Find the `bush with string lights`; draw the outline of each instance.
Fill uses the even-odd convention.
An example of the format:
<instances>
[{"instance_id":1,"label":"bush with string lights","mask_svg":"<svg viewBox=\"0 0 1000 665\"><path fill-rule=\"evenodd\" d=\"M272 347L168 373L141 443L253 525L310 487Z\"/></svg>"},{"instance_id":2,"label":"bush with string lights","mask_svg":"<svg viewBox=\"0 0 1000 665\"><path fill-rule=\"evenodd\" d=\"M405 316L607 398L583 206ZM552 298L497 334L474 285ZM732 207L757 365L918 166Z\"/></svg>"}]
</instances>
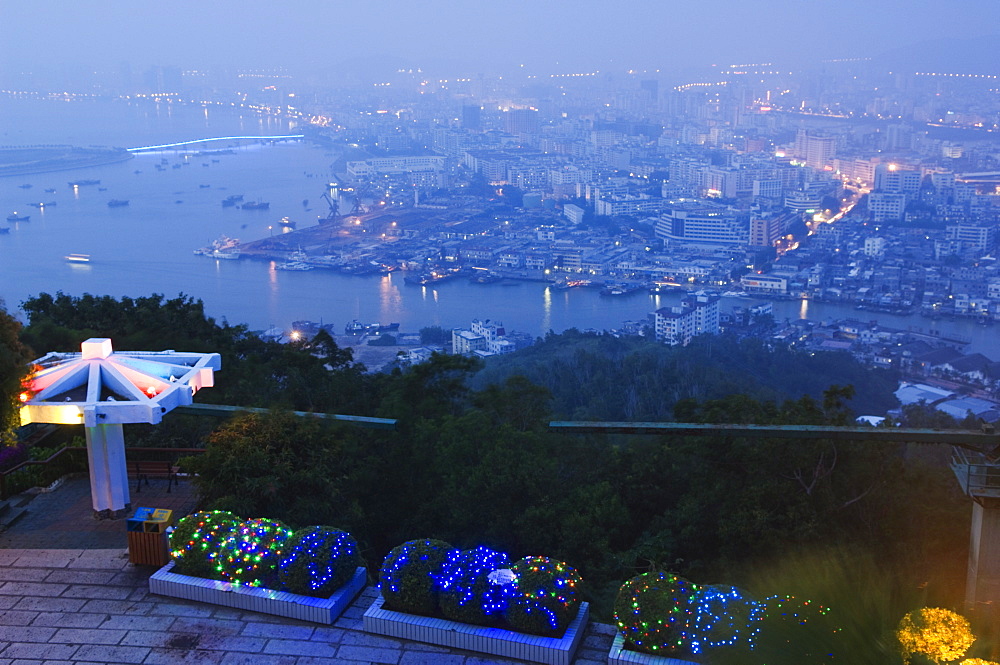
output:
<instances>
[{"instance_id":1,"label":"bush with string lights","mask_svg":"<svg viewBox=\"0 0 1000 665\"><path fill-rule=\"evenodd\" d=\"M296 531L285 545L283 556L278 566L278 573L282 586L293 593L323 598L328 598L351 578L362 563L357 542L348 532L328 526L311 526Z\"/></svg>"},{"instance_id":2,"label":"bush with string lights","mask_svg":"<svg viewBox=\"0 0 1000 665\"><path fill-rule=\"evenodd\" d=\"M428 539L409 541L391 550L381 567L379 587L385 602L384 608L408 613L430 615L437 611L439 586L437 580L444 564L456 549L442 540Z\"/></svg>"},{"instance_id":3,"label":"bush with string lights","mask_svg":"<svg viewBox=\"0 0 1000 665\"><path fill-rule=\"evenodd\" d=\"M174 571L180 574L198 577L217 579L216 561L221 543L240 527L243 519L227 511L202 511L186 516L179 520L169 537L170 554L174 562Z\"/></svg>"}]
</instances>

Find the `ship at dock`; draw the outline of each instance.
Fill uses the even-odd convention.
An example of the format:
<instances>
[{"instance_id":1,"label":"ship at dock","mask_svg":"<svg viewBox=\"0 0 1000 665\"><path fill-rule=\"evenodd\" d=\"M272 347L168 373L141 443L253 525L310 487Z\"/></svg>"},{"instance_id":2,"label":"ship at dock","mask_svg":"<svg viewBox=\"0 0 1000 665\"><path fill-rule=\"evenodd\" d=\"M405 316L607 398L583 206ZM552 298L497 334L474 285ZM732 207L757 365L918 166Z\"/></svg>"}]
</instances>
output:
<instances>
[{"instance_id":1,"label":"ship at dock","mask_svg":"<svg viewBox=\"0 0 1000 665\"><path fill-rule=\"evenodd\" d=\"M222 235L209 246L194 250L194 254L208 256L212 258L226 260L232 260L239 259L241 254L240 241L237 239Z\"/></svg>"}]
</instances>

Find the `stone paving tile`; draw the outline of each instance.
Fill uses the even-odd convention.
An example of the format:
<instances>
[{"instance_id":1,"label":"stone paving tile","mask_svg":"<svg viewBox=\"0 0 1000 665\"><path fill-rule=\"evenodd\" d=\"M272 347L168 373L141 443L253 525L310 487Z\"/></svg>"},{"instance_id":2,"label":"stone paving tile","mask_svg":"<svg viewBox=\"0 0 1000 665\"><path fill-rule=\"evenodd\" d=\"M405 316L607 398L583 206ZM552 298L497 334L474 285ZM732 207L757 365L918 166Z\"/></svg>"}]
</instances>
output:
<instances>
[{"instance_id":1,"label":"stone paving tile","mask_svg":"<svg viewBox=\"0 0 1000 665\"><path fill-rule=\"evenodd\" d=\"M350 645L365 646L381 648L390 648L401 649L405 641L399 639L373 635L367 633L355 632L345 632L340 642L343 645Z\"/></svg>"},{"instance_id":2,"label":"stone paving tile","mask_svg":"<svg viewBox=\"0 0 1000 665\"><path fill-rule=\"evenodd\" d=\"M223 661L225 654L221 652L195 650L159 649L152 649L144 661L144 665L173 665L177 664L200 665L218 665Z\"/></svg>"},{"instance_id":3,"label":"stone paving tile","mask_svg":"<svg viewBox=\"0 0 1000 665\"><path fill-rule=\"evenodd\" d=\"M24 626L31 625L39 612L12 610L7 611L0 611L0 625L13 626Z\"/></svg>"},{"instance_id":4,"label":"stone paving tile","mask_svg":"<svg viewBox=\"0 0 1000 665\"><path fill-rule=\"evenodd\" d=\"M107 620L100 624L100 629L113 629L159 631L165 631L170 629L175 619L175 617L159 616L109 615Z\"/></svg>"},{"instance_id":5,"label":"stone paving tile","mask_svg":"<svg viewBox=\"0 0 1000 665\"><path fill-rule=\"evenodd\" d=\"M20 643L16 642L11 644L0 653L0 657L18 659L16 658L43 659L47 660L54 659L61 659L65 660L70 658L75 654L79 647L76 645L70 645L27 643Z\"/></svg>"},{"instance_id":6,"label":"stone paving tile","mask_svg":"<svg viewBox=\"0 0 1000 665\"><path fill-rule=\"evenodd\" d=\"M320 626L315 628L310 639L312 641L335 642L339 644L345 635L345 631L341 629L324 626Z\"/></svg>"},{"instance_id":7,"label":"stone paving tile","mask_svg":"<svg viewBox=\"0 0 1000 665\"><path fill-rule=\"evenodd\" d=\"M299 625L265 624L257 623L247 623L241 635L246 636L302 640L309 640L315 630L312 626Z\"/></svg>"},{"instance_id":8,"label":"stone paving tile","mask_svg":"<svg viewBox=\"0 0 1000 665\"><path fill-rule=\"evenodd\" d=\"M464 665L508 665L520 663L521 661L499 657L490 657L479 655L476 655L467 657ZM576 661L574 660L574 665L576 665Z\"/></svg>"},{"instance_id":9,"label":"stone paving tile","mask_svg":"<svg viewBox=\"0 0 1000 665\"><path fill-rule=\"evenodd\" d=\"M97 599L87 600L79 599L83 604L80 611L87 612L94 612L112 614L144 614L147 608L138 603L122 600L113 600ZM60 600L75 600L67 598L60 598Z\"/></svg>"},{"instance_id":10,"label":"stone paving tile","mask_svg":"<svg viewBox=\"0 0 1000 665\"><path fill-rule=\"evenodd\" d=\"M9 581L0 585L0 595L37 596L56 597L62 594L69 586L65 584L48 584L44 582Z\"/></svg>"},{"instance_id":11,"label":"stone paving tile","mask_svg":"<svg viewBox=\"0 0 1000 665\"><path fill-rule=\"evenodd\" d=\"M219 665L296 665L302 661L293 656L284 656L238 653L229 653L224 656Z\"/></svg>"},{"instance_id":12,"label":"stone paving tile","mask_svg":"<svg viewBox=\"0 0 1000 665\"><path fill-rule=\"evenodd\" d=\"M18 596L0 596L0 609L10 609L21 600Z\"/></svg>"},{"instance_id":13,"label":"stone paving tile","mask_svg":"<svg viewBox=\"0 0 1000 665\"><path fill-rule=\"evenodd\" d=\"M75 654L76 659L119 664L141 664L149 653L150 649L142 647L116 646L83 644Z\"/></svg>"},{"instance_id":14,"label":"stone paving tile","mask_svg":"<svg viewBox=\"0 0 1000 665\"><path fill-rule=\"evenodd\" d=\"M214 635L201 635L198 644L198 648L212 651L256 653L262 652L267 641L265 638L257 638L236 636Z\"/></svg>"},{"instance_id":15,"label":"stone paving tile","mask_svg":"<svg viewBox=\"0 0 1000 665\"><path fill-rule=\"evenodd\" d=\"M101 613L55 612L39 612L31 625L40 626L47 626L61 628L96 628L102 625L108 619L109 615Z\"/></svg>"},{"instance_id":16,"label":"stone paving tile","mask_svg":"<svg viewBox=\"0 0 1000 665\"><path fill-rule=\"evenodd\" d=\"M266 644L263 651L266 654L314 656L323 657L332 657L336 652L336 646L320 643L302 641L297 639L270 639Z\"/></svg>"},{"instance_id":17,"label":"stone paving tile","mask_svg":"<svg viewBox=\"0 0 1000 665\"><path fill-rule=\"evenodd\" d=\"M464 665L465 656L461 655L446 653L439 653L419 652L409 651L402 654L399 665Z\"/></svg>"},{"instance_id":18,"label":"stone paving tile","mask_svg":"<svg viewBox=\"0 0 1000 665\"><path fill-rule=\"evenodd\" d=\"M151 615L166 615L178 617L200 617L207 618L212 616L213 608L210 606L191 603L159 602L153 602L149 611Z\"/></svg>"},{"instance_id":19,"label":"stone paving tile","mask_svg":"<svg viewBox=\"0 0 1000 665\"><path fill-rule=\"evenodd\" d=\"M121 586L85 585L81 584L79 585L70 585L61 595L68 598L80 598L110 600L125 600L131 592L131 589Z\"/></svg>"},{"instance_id":20,"label":"stone paving tile","mask_svg":"<svg viewBox=\"0 0 1000 665\"><path fill-rule=\"evenodd\" d=\"M75 612L80 610L87 601L80 599L56 598L25 597L20 599L12 608L20 610L33 610L55 612Z\"/></svg>"},{"instance_id":21,"label":"stone paving tile","mask_svg":"<svg viewBox=\"0 0 1000 665\"><path fill-rule=\"evenodd\" d=\"M44 568L14 568L4 567L0 569L0 581L34 581L39 582L44 580L54 572Z\"/></svg>"},{"instance_id":22,"label":"stone paving tile","mask_svg":"<svg viewBox=\"0 0 1000 665\"><path fill-rule=\"evenodd\" d=\"M75 570L67 569L58 569L50 572L45 579L46 582L53 583L62 583L84 585L101 585L105 586L113 584L116 573L109 571ZM32 571L34 569L20 569L26 572Z\"/></svg>"},{"instance_id":23,"label":"stone paving tile","mask_svg":"<svg viewBox=\"0 0 1000 665\"><path fill-rule=\"evenodd\" d=\"M47 642L52 636L56 632L56 628L44 627L20 626L0 626L0 641L9 642Z\"/></svg>"},{"instance_id":24,"label":"stone paving tile","mask_svg":"<svg viewBox=\"0 0 1000 665\"><path fill-rule=\"evenodd\" d=\"M245 636L244 622L236 621L222 620L211 618L198 618L180 617L175 619L171 629L174 632L202 634L233 635L239 635L243 630Z\"/></svg>"},{"instance_id":25,"label":"stone paving tile","mask_svg":"<svg viewBox=\"0 0 1000 665\"><path fill-rule=\"evenodd\" d=\"M401 652L395 649L391 649L346 645L342 645L337 649L336 654L337 660L348 661L359 661L373 663L383 663L395 665L399 662L401 656Z\"/></svg>"},{"instance_id":26,"label":"stone paving tile","mask_svg":"<svg viewBox=\"0 0 1000 665\"><path fill-rule=\"evenodd\" d=\"M70 628L62 628L57 630L55 634L47 640L51 643L92 644L111 645L118 644L126 634L126 630L113 630Z\"/></svg>"}]
</instances>

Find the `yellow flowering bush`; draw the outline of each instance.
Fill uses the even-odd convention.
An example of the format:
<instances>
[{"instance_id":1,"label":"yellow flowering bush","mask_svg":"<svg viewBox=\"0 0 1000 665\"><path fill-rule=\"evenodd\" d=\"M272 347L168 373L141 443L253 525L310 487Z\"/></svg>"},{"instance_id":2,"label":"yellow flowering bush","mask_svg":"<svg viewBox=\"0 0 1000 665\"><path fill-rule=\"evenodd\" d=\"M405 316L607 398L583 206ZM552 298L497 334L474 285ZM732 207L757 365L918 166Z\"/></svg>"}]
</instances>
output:
<instances>
[{"instance_id":1,"label":"yellow flowering bush","mask_svg":"<svg viewBox=\"0 0 1000 665\"><path fill-rule=\"evenodd\" d=\"M924 655L936 663L955 660L962 657L975 640L968 621L957 613L941 608L923 608L905 615L901 621L896 634L901 646L904 659L908 662L913 654Z\"/></svg>"}]
</instances>

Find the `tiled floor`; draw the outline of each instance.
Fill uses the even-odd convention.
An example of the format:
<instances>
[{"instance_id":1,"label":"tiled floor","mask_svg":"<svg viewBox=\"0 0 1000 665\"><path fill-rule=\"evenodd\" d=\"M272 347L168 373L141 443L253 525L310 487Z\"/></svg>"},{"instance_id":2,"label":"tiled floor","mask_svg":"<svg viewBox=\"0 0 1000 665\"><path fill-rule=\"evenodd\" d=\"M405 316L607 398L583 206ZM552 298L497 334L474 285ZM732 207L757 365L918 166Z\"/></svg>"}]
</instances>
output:
<instances>
[{"instance_id":1,"label":"tiled floor","mask_svg":"<svg viewBox=\"0 0 1000 665\"><path fill-rule=\"evenodd\" d=\"M154 570L128 564L125 521L94 520L87 478L72 478L52 492L35 496L28 505L28 513L8 531L0 534L0 665L53 665L105 663L231 665L241 664L294 665L385 663L400 665L483 665L520 662L364 633L361 616L376 597L377 589L369 585L332 627L153 595L148 591L148 577ZM166 494L166 480L153 480L132 496L132 506L174 509L181 516L196 510L193 489L184 484ZM610 625L591 623L574 663L578 665L605 664L614 631Z\"/></svg>"}]
</instances>

